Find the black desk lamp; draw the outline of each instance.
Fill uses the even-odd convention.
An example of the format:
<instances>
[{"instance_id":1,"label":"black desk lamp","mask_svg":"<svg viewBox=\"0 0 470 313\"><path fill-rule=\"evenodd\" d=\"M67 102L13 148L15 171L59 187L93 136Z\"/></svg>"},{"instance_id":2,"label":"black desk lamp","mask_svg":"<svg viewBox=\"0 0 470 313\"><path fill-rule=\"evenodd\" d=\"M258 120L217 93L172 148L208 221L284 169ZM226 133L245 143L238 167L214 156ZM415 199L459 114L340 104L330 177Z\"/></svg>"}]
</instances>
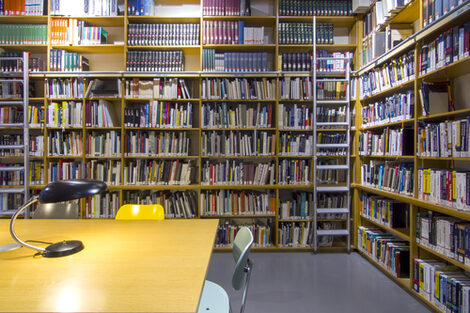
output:
<instances>
[{"instance_id":1,"label":"black desk lamp","mask_svg":"<svg viewBox=\"0 0 470 313\"><path fill-rule=\"evenodd\" d=\"M25 246L36 250L45 257L57 257L64 256L76 253L82 250L84 246L82 242L76 240L64 241L52 244L45 248L34 246L19 239L14 230L14 223L18 215L25 209L34 203L38 201L45 203L52 203L73 200L94 195L103 192L107 187L105 183L99 181L89 180L69 180L67 181L58 181L50 183L36 196L32 197L29 201L18 209L11 218L10 225L10 234L21 246Z\"/></svg>"}]
</instances>

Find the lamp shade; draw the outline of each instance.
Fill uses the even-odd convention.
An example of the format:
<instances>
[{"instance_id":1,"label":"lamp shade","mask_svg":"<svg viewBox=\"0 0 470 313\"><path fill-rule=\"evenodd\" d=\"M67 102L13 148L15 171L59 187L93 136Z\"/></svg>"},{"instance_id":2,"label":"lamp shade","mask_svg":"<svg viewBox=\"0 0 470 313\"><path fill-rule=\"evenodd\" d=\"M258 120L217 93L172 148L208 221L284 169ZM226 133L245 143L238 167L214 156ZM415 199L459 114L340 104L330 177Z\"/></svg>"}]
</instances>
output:
<instances>
[{"instance_id":1,"label":"lamp shade","mask_svg":"<svg viewBox=\"0 0 470 313\"><path fill-rule=\"evenodd\" d=\"M52 203L73 200L98 194L104 191L107 187L105 183L100 181L90 180L66 180L62 181L58 181L50 183L39 193L39 201L45 203Z\"/></svg>"}]
</instances>

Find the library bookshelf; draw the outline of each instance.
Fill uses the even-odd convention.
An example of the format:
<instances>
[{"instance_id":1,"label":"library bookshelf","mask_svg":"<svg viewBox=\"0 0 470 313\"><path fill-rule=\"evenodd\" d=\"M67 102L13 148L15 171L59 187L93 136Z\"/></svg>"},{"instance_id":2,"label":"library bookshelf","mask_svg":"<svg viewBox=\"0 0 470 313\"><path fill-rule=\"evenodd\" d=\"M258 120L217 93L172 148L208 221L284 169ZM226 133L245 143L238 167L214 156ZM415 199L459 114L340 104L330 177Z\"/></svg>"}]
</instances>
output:
<instances>
[{"instance_id":1,"label":"library bookshelf","mask_svg":"<svg viewBox=\"0 0 470 313\"><path fill-rule=\"evenodd\" d=\"M380 31L387 25L406 23L413 26L413 34L390 50L370 60L362 56L358 57L361 64L357 69L358 85L356 104L356 121L354 171L355 171L353 204L354 208L354 242L359 253L383 271L392 279L435 311L440 312L446 309L440 296L422 285L429 283L428 273L438 281L428 286L443 286L441 273L448 271L466 271L469 265L456 253L450 253L449 241L445 244L442 240L458 240L458 225L466 225L470 216L465 207L452 204L452 194L448 202L444 195L450 181L439 183L439 179L444 179L444 169L454 173L469 168L467 153L453 153L427 152L423 145L423 140L430 145L435 146L425 139L425 132L436 125L458 124L469 116L468 101L461 94L468 85L462 84L470 71L468 54L456 53L457 57L438 64L434 67L422 63L429 58L426 49L450 32L467 22L470 15L470 6L468 2L458 2L450 11L431 22L425 16L425 1L411 1L375 29ZM370 107L408 92L414 95L408 115L397 120L382 120L374 124L370 119ZM370 92L367 80L374 72L379 72L386 66L394 62L400 62L404 55L411 55L414 70L394 84L378 83L379 87ZM446 102L434 102L434 108L426 108L421 93L426 83L443 82L449 82L455 107L450 108ZM385 174L389 169L387 163L391 167L396 166L409 169L409 190L395 189L386 183L386 176L381 177L384 181L369 180L370 169L377 166L377 173ZM395 154L385 149L377 148L376 143L392 131L404 131L410 129L409 151ZM395 253L395 262L402 262L400 270L381 256L371 251L369 245L373 243ZM358 41L358 49L362 54L367 50L367 38ZM363 19L359 24L359 33L363 33L367 20ZM427 197L428 188L433 189L433 193L441 192L440 196ZM371 14L377 2L373 1L364 15ZM392 222L393 212L403 217ZM368 140L375 142L372 146L363 143ZM443 234L444 226L451 233ZM444 138L438 138L438 142L444 143ZM433 175L426 178L427 171ZM449 225L441 226L444 220ZM380 215L387 211L389 216ZM396 253L403 255L398 258ZM454 179L454 185L459 183Z\"/></svg>"},{"instance_id":2,"label":"library bookshelf","mask_svg":"<svg viewBox=\"0 0 470 313\"><path fill-rule=\"evenodd\" d=\"M131 202L159 201L170 207L168 218L221 218L220 235L228 241L216 244L216 249L225 250L234 231L230 224L251 224L258 237L255 249L263 251L308 251L313 245L287 236L302 233L313 219L310 205L302 214L285 214L292 200L309 203L313 188L312 152L297 150L293 153L280 143L307 140L314 133L307 125L283 125L290 111L312 108L313 100L307 96L282 93L287 82L307 83L313 76L302 64L302 58L313 52L313 43L284 43L280 25L312 24L313 16L294 16L280 13L284 1L251 0L251 15L212 15L203 1L183 0L174 2L154 0L157 10L149 15L137 16L127 7L134 2L120 0L116 3L123 7L115 16L86 16L62 14L49 6L47 13L41 16L0 16L0 24L23 24L46 25L47 44L28 44L5 43L0 46L6 52L28 51L44 64L30 73L30 109L38 115L30 123L31 140L35 142L31 157L30 190L37 192L54 179L78 176L103 178L98 168L108 173L109 193L102 199L87 200L81 203L81 218L110 217L120 205ZM429 212L464 221L470 221L470 213L459 208L451 208L420 194L420 169L467 169L470 155L429 156L419 152L419 130L431 124L462 121L470 115L470 105L463 94L465 77L470 71L470 56L463 55L445 65L422 70L423 47L428 47L443 33L468 21L470 9L469 2L458 1L455 7L437 20L430 21L424 5L426 1L413 0L392 10L380 25L366 26L368 14L374 14L378 1L372 1L364 14L349 16L316 16L317 23L333 24L333 44L318 43L315 48L330 53L352 53L355 73L350 110L355 113L351 130L352 202L352 244L358 251L404 288L417 295L413 288L414 280L419 279L413 271L416 259L437 259L467 270L468 266L418 240L418 221L429 219ZM379 229L398 238L399 247L409 268L408 273L398 273L359 245L358 230ZM423 82L450 81L454 94L455 111L424 114L419 93ZM363 172L372 165L380 166L388 163L408 174L409 190L405 193L393 188L363 183ZM58 20L106 29L107 43L93 44L74 44L56 34ZM411 150L406 153L378 151L368 152L361 146L364 136L380 139L381 134L411 129ZM397 228L379 221L363 210L364 198L405 204L405 220ZM368 43L375 33L404 23L414 33L386 52L371 58ZM398 118L377 122L365 119L365 108L401 94L410 109ZM364 79L396 62L408 66L405 75L392 83L388 81L373 90L365 87ZM58 49L87 58L90 71L54 71L52 61ZM157 44L159 30L158 25L195 25L196 35L180 43L165 42ZM251 64L252 72L230 72L220 68L220 57L228 57L229 53L259 57L261 64ZM166 166L184 167L191 175L169 183L150 175L155 183L149 183L149 177L139 175L149 168L160 169ZM83 117L73 124L49 123L49 113L64 102L72 107L81 107ZM241 169L248 171L263 171L265 180L221 180L215 173ZM151 105L176 113L178 123L135 119L151 109ZM256 29L247 42L223 37L226 25ZM87 93L89 85L95 82L117 82L118 96ZM147 94L156 81L176 84L177 96ZM162 58L170 55L185 66L178 71L165 70L152 63L154 57ZM130 24L148 28L156 37L147 42L135 42ZM225 204L235 205L241 196L260 206L241 211L224 210ZM108 110L111 123L104 123L103 119L87 124L92 115L91 110ZM282 167L305 169L297 179L282 178ZM111 152L102 153L100 144L93 138L112 138L115 144ZM55 151L55 140L76 143L75 150ZM346 251L345 243L335 241L332 246L320 247L320 251ZM299 57L298 68L285 65L294 52ZM225 86L232 86L236 92L228 98L219 95ZM208 29L221 27L222 38L212 39ZM104 213L99 209L105 202L113 205ZM247 93L242 96L238 89L246 87L256 95ZM134 63L136 59L147 59L151 65ZM2 164L14 162L11 157L1 157ZM191 210L183 211L180 203L191 204ZM176 153L169 142L180 142ZM177 92L185 88L189 91L184 97ZM331 159L332 156L317 155L318 159ZM434 309L439 307L419 296ZM332 128L321 130L326 133L338 131ZM20 129L9 129L7 134L18 132ZM158 146L164 139L168 146ZM256 139L260 144L249 145ZM248 116L258 118L249 122Z\"/></svg>"}]
</instances>

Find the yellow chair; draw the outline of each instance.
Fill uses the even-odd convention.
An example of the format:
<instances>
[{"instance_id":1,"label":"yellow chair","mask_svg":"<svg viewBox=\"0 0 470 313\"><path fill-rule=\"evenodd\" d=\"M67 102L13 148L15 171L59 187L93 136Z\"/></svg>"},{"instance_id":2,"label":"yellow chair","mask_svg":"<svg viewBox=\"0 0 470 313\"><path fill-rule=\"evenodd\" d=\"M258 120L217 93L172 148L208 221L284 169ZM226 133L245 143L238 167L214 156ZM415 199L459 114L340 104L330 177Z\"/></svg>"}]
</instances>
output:
<instances>
[{"instance_id":1,"label":"yellow chair","mask_svg":"<svg viewBox=\"0 0 470 313\"><path fill-rule=\"evenodd\" d=\"M118 220L164 220L164 208L159 204L146 205L130 204L122 205L116 214L115 219Z\"/></svg>"}]
</instances>

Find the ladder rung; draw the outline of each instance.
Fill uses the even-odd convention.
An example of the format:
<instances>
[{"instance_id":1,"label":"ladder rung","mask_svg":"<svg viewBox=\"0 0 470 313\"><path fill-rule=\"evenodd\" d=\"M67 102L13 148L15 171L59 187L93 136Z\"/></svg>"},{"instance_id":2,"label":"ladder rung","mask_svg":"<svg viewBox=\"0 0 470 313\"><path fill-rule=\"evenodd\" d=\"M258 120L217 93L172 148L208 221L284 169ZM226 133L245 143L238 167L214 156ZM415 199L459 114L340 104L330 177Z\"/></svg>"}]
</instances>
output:
<instances>
[{"instance_id":1,"label":"ladder rung","mask_svg":"<svg viewBox=\"0 0 470 313\"><path fill-rule=\"evenodd\" d=\"M0 60L23 60L23 57L18 56L16 57L0 57Z\"/></svg>"},{"instance_id":2,"label":"ladder rung","mask_svg":"<svg viewBox=\"0 0 470 313\"><path fill-rule=\"evenodd\" d=\"M317 104L349 104L349 101L345 100L317 100Z\"/></svg>"},{"instance_id":3,"label":"ladder rung","mask_svg":"<svg viewBox=\"0 0 470 313\"><path fill-rule=\"evenodd\" d=\"M321 209L316 209L316 213L319 214L332 214L345 213L349 213L349 209L347 208L319 208Z\"/></svg>"},{"instance_id":4,"label":"ladder rung","mask_svg":"<svg viewBox=\"0 0 470 313\"><path fill-rule=\"evenodd\" d=\"M2 100L4 101L0 101L0 105L22 105L25 103L22 101L15 100L9 101Z\"/></svg>"},{"instance_id":5,"label":"ladder rung","mask_svg":"<svg viewBox=\"0 0 470 313\"><path fill-rule=\"evenodd\" d=\"M4 79L0 79L0 82L6 82L19 83L23 83L23 80L18 80ZM14 76L18 76L18 77L22 75L16 75Z\"/></svg>"},{"instance_id":6,"label":"ladder rung","mask_svg":"<svg viewBox=\"0 0 470 313\"><path fill-rule=\"evenodd\" d=\"M346 148L350 146L347 144L317 144L316 147L319 148Z\"/></svg>"},{"instance_id":7,"label":"ladder rung","mask_svg":"<svg viewBox=\"0 0 470 313\"><path fill-rule=\"evenodd\" d=\"M5 193L11 194L16 193L14 194L19 193L24 193L25 190L21 188L0 188L0 193L6 194Z\"/></svg>"},{"instance_id":8,"label":"ladder rung","mask_svg":"<svg viewBox=\"0 0 470 313\"><path fill-rule=\"evenodd\" d=\"M347 126L350 124L346 122L317 122L316 125L319 126Z\"/></svg>"},{"instance_id":9,"label":"ladder rung","mask_svg":"<svg viewBox=\"0 0 470 313\"><path fill-rule=\"evenodd\" d=\"M4 123L0 124L1 129L2 128L15 127L23 127L23 123Z\"/></svg>"},{"instance_id":10,"label":"ladder rung","mask_svg":"<svg viewBox=\"0 0 470 313\"><path fill-rule=\"evenodd\" d=\"M330 187L317 187L317 192L347 192L349 191L349 187L345 186L332 186Z\"/></svg>"},{"instance_id":11,"label":"ladder rung","mask_svg":"<svg viewBox=\"0 0 470 313\"><path fill-rule=\"evenodd\" d=\"M24 149L24 146L22 145L2 145L4 146L0 146L0 150L11 149Z\"/></svg>"},{"instance_id":12,"label":"ladder rung","mask_svg":"<svg viewBox=\"0 0 470 313\"><path fill-rule=\"evenodd\" d=\"M317 165L316 168L318 170L348 170L349 168L349 166L347 165Z\"/></svg>"},{"instance_id":13,"label":"ladder rung","mask_svg":"<svg viewBox=\"0 0 470 313\"><path fill-rule=\"evenodd\" d=\"M349 231L344 229L333 229L331 230L317 230L317 235L320 236L328 235L331 236L349 236Z\"/></svg>"},{"instance_id":14,"label":"ladder rung","mask_svg":"<svg viewBox=\"0 0 470 313\"><path fill-rule=\"evenodd\" d=\"M0 167L0 172L8 171L12 172L10 171L20 171L24 170L24 167L22 166L20 167Z\"/></svg>"}]
</instances>

